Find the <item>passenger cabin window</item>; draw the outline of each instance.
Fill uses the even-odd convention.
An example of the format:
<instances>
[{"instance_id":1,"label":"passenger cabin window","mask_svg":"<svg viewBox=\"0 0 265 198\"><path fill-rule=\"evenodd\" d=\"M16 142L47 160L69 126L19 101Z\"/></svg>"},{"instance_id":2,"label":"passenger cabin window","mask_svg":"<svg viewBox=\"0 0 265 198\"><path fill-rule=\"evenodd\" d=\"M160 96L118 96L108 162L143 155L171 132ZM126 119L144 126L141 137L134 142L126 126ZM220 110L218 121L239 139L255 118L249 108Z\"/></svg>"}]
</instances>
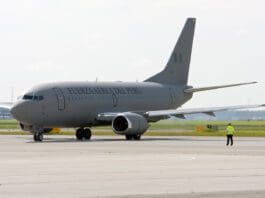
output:
<instances>
[{"instance_id":1,"label":"passenger cabin window","mask_svg":"<svg viewBox=\"0 0 265 198\"><path fill-rule=\"evenodd\" d=\"M35 96L31 95L26 95L28 94L24 95L22 99L25 100L29 100L40 101L44 99L44 97L43 96L39 96L33 95Z\"/></svg>"}]
</instances>

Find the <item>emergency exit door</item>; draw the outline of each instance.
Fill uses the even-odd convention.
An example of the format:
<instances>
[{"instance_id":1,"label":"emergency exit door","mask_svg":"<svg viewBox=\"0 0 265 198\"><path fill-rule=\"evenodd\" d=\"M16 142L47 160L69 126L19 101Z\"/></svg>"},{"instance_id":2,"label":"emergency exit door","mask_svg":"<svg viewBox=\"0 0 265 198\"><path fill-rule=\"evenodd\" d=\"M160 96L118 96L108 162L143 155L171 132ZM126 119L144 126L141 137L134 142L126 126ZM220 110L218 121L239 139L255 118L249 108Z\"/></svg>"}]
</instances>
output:
<instances>
[{"instance_id":1,"label":"emergency exit door","mask_svg":"<svg viewBox=\"0 0 265 198\"><path fill-rule=\"evenodd\" d=\"M65 98L63 92L60 88L53 88L54 91L57 98L58 108L59 111L63 111L65 108Z\"/></svg>"}]
</instances>

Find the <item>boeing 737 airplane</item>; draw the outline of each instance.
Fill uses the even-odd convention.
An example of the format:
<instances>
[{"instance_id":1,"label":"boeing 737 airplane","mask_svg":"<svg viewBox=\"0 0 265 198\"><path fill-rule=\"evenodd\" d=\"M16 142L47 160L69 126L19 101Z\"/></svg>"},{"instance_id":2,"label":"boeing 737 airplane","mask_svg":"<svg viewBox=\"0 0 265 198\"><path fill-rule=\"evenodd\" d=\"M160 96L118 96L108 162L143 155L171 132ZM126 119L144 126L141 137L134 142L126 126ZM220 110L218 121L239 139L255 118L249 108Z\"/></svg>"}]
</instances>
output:
<instances>
[{"instance_id":1,"label":"boeing 737 airplane","mask_svg":"<svg viewBox=\"0 0 265 198\"><path fill-rule=\"evenodd\" d=\"M243 85L255 83L255 82L206 87L197 88L187 85L195 24L195 18L188 18L172 53L163 71L147 79L143 82L128 83L120 82L64 82L44 84L33 88L26 93L10 109L12 116L19 121L22 129L32 132L35 141L43 141L43 133L48 133L54 128L76 128L76 139L81 140L91 138L91 132L90 128L94 126L111 125L113 130L117 134L124 135L127 140L139 140L148 128L150 122L154 122L174 116L180 118L184 118L186 114L199 113L203 113L214 116L214 112L233 109L250 108L259 107L265 105L254 105L223 107L191 109L176 109L192 98L194 92L196 92Z\"/></svg>"}]
</instances>

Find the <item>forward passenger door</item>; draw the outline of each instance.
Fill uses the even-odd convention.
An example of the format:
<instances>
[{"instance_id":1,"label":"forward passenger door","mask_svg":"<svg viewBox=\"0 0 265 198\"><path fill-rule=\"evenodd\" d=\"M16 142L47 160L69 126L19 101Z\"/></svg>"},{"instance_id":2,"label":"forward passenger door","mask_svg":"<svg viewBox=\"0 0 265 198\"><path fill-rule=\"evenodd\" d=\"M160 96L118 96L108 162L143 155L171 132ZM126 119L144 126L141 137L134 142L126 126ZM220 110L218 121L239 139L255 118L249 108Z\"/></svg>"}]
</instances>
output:
<instances>
[{"instance_id":1,"label":"forward passenger door","mask_svg":"<svg viewBox=\"0 0 265 198\"><path fill-rule=\"evenodd\" d=\"M56 96L57 100L58 110L61 111L65 110L65 97L62 90L59 88L53 88L53 90Z\"/></svg>"}]
</instances>

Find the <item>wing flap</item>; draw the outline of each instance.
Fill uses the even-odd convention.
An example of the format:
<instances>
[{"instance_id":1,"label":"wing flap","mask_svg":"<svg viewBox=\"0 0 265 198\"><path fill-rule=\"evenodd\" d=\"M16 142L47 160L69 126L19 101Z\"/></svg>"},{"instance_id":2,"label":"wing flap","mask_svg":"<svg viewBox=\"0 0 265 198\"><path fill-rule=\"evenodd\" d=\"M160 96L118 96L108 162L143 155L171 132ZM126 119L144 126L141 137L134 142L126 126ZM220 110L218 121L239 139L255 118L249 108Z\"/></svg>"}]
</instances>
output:
<instances>
[{"instance_id":1,"label":"wing flap","mask_svg":"<svg viewBox=\"0 0 265 198\"><path fill-rule=\"evenodd\" d=\"M172 116L182 119L186 119L185 115L183 114L176 114Z\"/></svg>"}]
</instances>

